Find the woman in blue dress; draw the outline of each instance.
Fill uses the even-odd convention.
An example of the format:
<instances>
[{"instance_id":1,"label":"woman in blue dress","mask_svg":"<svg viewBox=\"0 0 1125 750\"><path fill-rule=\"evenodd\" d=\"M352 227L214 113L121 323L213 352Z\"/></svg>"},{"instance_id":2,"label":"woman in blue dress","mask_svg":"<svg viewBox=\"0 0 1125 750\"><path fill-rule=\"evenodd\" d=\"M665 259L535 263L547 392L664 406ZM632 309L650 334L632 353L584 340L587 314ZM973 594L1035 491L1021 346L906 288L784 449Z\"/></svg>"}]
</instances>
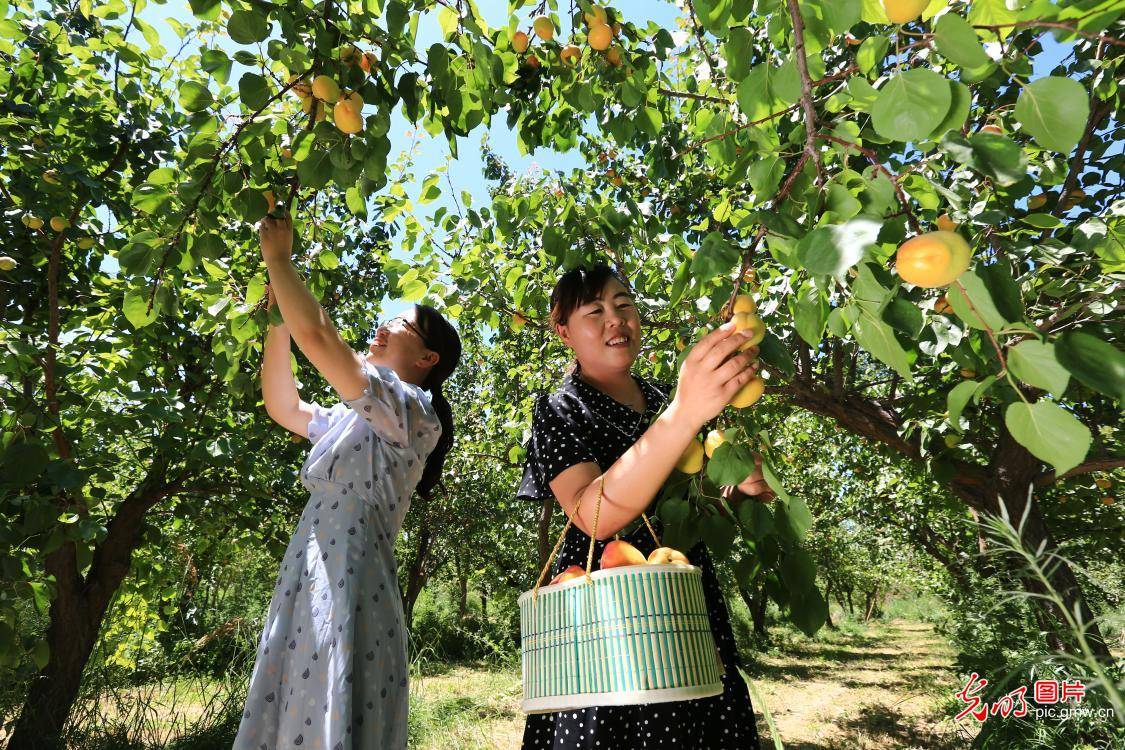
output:
<instances>
[{"instance_id":1,"label":"woman in blue dress","mask_svg":"<svg viewBox=\"0 0 1125 750\"><path fill-rule=\"evenodd\" d=\"M422 305L378 327L366 354L357 353L344 341L291 265L292 225L288 219L265 218L260 227L262 251L269 275L271 306L276 299L285 323L271 328L266 338L262 369L263 400L269 416L290 431L313 442L299 477L311 494L281 564L258 649L245 707L234 746L235 750L271 750L300 747L315 750L403 750L407 744L408 672L406 635L393 549L414 491L427 498L437 482L453 437L451 410L440 389L457 364L462 346L455 330L436 310ZM341 401L329 407L303 401L297 392L290 364L290 337L339 395Z\"/></svg>"}]
</instances>

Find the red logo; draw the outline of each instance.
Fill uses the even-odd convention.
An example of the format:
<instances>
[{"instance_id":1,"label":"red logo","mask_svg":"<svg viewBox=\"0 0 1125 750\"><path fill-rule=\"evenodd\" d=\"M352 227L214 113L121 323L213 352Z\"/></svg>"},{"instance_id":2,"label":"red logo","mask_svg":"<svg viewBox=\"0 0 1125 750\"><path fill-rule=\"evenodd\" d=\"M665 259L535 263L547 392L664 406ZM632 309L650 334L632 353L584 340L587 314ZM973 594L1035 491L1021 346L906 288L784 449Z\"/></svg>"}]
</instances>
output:
<instances>
[{"instance_id":1,"label":"red logo","mask_svg":"<svg viewBox=\"0 0 1125 750\"><path fill-rule=\"evenodd\" d=\"M1022 686L1011 691L991 704L982 700L980 693L990 682L973 671L965 685L956 695L966 706L955 716L955 721L961 721L970 715L979 722L983 722L988 716L1000 716L1006 718L1010 716L1021 717L1029 715L1029 707L1025 699L1028 687ZM1073 701L1077 704L1081 704L1085 696L1085 687L1079 680L1036 680L1032 687L1033 698L1036 704L1049 705Z\"/></svg>"}]
</instances>

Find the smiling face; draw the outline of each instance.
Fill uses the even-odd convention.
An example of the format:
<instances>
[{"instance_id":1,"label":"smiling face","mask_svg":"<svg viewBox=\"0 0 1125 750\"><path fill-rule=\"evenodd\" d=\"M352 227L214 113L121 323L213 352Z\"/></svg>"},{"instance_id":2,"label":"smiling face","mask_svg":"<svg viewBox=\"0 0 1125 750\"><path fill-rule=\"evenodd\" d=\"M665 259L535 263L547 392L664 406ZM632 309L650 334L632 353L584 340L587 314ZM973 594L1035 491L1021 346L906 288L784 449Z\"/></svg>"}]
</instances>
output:
<instances>
[{"instance_id":1,"label":"smiling face","mask_svg":"<svg viewBox=\"0 0 1125 750\"><path fill-rule=\"evenodd\" d=\"M373 364L391 367L406 381L420 383L433 365L437 363L439 355L426 347L415 319L415 311L411 309L391 319L379 326L369 346L369 352L366 359Z\"/></svg>"},{"instance_id":2,"label":"smiling face","mask_svg":"<svg viewBox=\"0 0 1125 750\"><path fill-rule=\"evenodd\" d=\"M631 295L616 278L609 278L596 298L575 308L564 324L556 324L556 330L566 345L572 349L584 370L609 372L630 369L640 350L641 327L639 315Z\"/></svg>"}]
</instances>

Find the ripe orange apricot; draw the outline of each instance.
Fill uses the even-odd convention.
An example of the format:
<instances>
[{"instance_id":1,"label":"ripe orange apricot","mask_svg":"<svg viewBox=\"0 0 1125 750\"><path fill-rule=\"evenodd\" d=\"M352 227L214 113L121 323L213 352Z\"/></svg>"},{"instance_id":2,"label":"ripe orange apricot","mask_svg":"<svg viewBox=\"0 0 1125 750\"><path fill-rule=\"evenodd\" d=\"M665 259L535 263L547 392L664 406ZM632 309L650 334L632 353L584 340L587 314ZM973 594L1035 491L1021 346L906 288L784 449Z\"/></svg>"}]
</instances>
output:
<instances>
[{"instance_id":1,"label":"ripe orange apricot","mask_svg":"<svg viewBox=\"0 0 1125 750\"><path fill-rule=\"evenodd\" d=\"M988 124L980 128L979 132L984 133L989 133L997 135L1003 135L1003 130L999 126L992 124Z\"/></svg>"},{"instance_id":2,"label":"ripe orange apricot","mask_svg":"<svg viewBox=\"0 0 1125 750\"><path fill-rule=\"evenodd\" d=\"M603 23L599 23L591 26L588 34L588 42L591 48L598 51L606 51L611 45L613 36L612 31L609 26Z\"/></svg>"},{"instance_id":3,"label":"ripe orange apricot","mask_svg":"<svg viewBox=\"0 0 1125 750\"><path fill-rule=\"evenodd\" d=\"M572 43L563 47L560 53L560 57L563 62L573 67L579 63L581 55L581 49Z\"/></svg>"},{"instance_id":4,"label":"ripe orange apricot","mask_svg":"<svg viewBox=\"0 0 1125 750\"><path fill-rule=\"evenodd\" d=\"M909 283L926 288L935 288L949 285L969 267L972 252L967 242L957 233L945 231L936 231L914 237L901 245L897 251L896 266L900 277Z\"/></svg>"},{"instance_id":5,"label":"ripe orange apricot","mask_svg":"<svg viewBox=\"0 0 1125 750\"><path fill-rule=\"evenodd\" d=\"M615 67L620 67L622 63L620 47L614 46L608 49L605 54L606 61Z\"/></svg>"},{"instance_id":6,"label":"ripe orange apricot","mask_svg":"<svg viewBox=\"0 0 1125 750\"><path fill-rule=\"evenodd\" d=\"M951 218L946 212L938 218L935 223L938 230L943 231L952 232L956 230L959 224Z\"/></svg>"},{"instance_id":7,"label":"ripe orange apricot","mask_svg":"<svg viewBox=\"0 0 1125 750\"><path fill-rule=\"evenodd\" d=\"M530 43L528 35L522 31L516 31L513 35L511 41L513 49L518 53L522 54L526 51Z\"/></svg>"}]
</instances>

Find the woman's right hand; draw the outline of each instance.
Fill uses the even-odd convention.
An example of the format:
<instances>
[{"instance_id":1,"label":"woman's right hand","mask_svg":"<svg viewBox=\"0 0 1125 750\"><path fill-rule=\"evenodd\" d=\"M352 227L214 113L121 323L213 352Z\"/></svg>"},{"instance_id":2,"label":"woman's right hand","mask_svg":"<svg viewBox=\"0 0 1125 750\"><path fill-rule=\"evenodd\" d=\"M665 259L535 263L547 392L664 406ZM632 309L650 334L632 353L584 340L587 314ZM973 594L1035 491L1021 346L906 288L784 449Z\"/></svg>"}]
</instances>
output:
<instances>
[{"instance_id":1,"label":"woman's right hand","mask_svg":"<svg viewBox=\"0 0 1125 750\"><path fill-rule=\"evenodd\" d=\"M708 421L718 415L740 389L757 375L759 368L757 361L759 347L751 347L743 352L738 352L738 347L744 344L752 335L750 331L737 331L731 320L705 335L691 350L681 366L674 402L678 412L698 430Z\"/></svg>"}]
</instances>

